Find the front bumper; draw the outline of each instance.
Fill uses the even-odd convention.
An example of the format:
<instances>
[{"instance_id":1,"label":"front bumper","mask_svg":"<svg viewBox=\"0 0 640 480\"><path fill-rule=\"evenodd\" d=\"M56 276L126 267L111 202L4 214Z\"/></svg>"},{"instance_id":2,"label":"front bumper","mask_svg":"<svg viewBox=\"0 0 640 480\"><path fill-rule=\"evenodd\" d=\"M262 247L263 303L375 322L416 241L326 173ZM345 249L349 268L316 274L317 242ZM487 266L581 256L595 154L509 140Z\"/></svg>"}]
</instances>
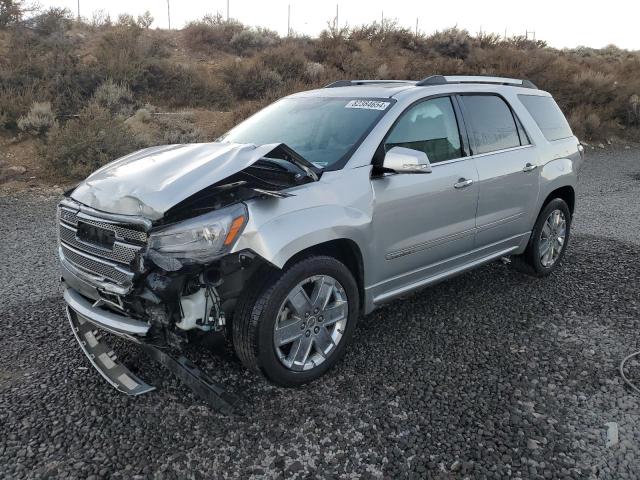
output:
<instances>
[{"instance_id":1,"label":"front bumper","mask_svg":"<svg viewBox=\"0 0 640 480\"><path fill-rule=\"evenodd\" d=\"M73 333L81 348L91 363L104 379L119 391L134 396L152 391L156 388L147 384L128 369L125 365L118 361L116 354L107 344L101 341L101 330L111 333L137 343L146 354L166 367L203 399L218 411L230 415L237 411L240 399L227 391L196 367L183 356L175 358L166 351L147 342L150 324L128 317L100 307L101 299L96 300L95 304L67 285L63 283L67 315Z\"/></svg>"},{"instance_id":2,"label":"front bumper","mask_svg":"<svg viewBox=\"0 0 640 480\"><path fill-rule=\"evenodd\" d=\"M116 335L124 337L137 343L148 333L150 326L148 323L128 317L100 307L101 300L98 300L93 304L73 289L69 288L65 288L64 293L64 299L69 309L96 326Z\"/></svg>"}]
</instances>

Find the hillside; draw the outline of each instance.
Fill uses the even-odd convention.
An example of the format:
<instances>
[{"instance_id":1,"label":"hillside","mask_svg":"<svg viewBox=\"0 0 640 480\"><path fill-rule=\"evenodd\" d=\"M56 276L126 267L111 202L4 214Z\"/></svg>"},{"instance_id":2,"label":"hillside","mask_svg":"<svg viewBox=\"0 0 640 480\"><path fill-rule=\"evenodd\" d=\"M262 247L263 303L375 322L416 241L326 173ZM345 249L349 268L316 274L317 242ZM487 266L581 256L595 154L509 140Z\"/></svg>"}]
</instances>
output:
<instances>
[{"instance_id":1,"label":"hillside","mask_svg":"<svg viewBox=\"0 0 640 480\"><path fill-rule=\"evenodd\" d=\"M294 36L281 39L275 32L209 16L178 31L144 28L144 22L122 15L117 22L95 18L89 23L74 21L67 10L52 9L33 17L0 21L0 183L16 181L31 183L65 183L83 176L107 161L140 147L164 143L210 141L261 106L290 92L318 87L340 78L365 78L418 79L433 74L491 74L530 79L541 88L552 92L568 117L577 136L587 141L604 142L616 137L628 141L640 138L640 53L615 48L556 50L542 42L519 37L503 38L494 34L475 36L455 28L421 37L391 22L338 30L327 29L317 38Z\"/></svg>"}]
</instances>

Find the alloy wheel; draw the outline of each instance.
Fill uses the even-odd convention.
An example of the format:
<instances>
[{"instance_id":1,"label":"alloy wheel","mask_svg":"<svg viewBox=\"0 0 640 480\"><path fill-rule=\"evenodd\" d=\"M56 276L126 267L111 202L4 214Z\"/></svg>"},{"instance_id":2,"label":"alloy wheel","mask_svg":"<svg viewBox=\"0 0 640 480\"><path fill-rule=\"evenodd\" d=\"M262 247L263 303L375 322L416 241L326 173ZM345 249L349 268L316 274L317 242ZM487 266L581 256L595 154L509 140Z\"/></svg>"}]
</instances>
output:
<instances>
[{"instance_id":1,"label":"alloy wheel","mask_svg":"<svg viewBox=\"0 0 640 480\"><path fill-rule=\"evenodd\" d=\"M566 232L567 222L564 214L561 210L557 209L551 212L547 218L542 228L539 240L539 252L541 264L546 268L552 267L557 261L564 247L566 240Z\"/></svg>"},{"instance_id":2,"label":"alloy wheel","mask_svg":"<svg viewBox=\"0 0 640 480\"><path fill-rule=\"evenodd\" d=\"M327 275L316 275L303 280L291 290L280 307L275 324L273 339L275 351L281 363L287 368L294 371L302 371L309 370L323 363L335 350L345 331L348 318L348 302L344 288L336 279Z\"/></svg>"}]
</instances>

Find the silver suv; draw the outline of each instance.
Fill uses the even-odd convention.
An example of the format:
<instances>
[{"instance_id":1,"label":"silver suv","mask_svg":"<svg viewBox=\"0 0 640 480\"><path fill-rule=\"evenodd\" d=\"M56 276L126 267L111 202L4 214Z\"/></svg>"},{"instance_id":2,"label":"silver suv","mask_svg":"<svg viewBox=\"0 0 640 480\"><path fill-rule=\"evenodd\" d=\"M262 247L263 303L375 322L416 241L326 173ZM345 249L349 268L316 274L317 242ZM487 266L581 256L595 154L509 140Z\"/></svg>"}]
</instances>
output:
<instances>
[{"instance_id":1,"label":"silver suv","mask_svg":"<svg viewBox=\"0 0 640 480\"><path fill-rule=\"evenodd\" d=\"M165 355L183 351L188 344L226 335L243 364L282 386L300 385L319 377L339 360L356 331L358 318L390 300L504 256L536 276L546 276L559 266L568 245L578 172L584 156L582 148L553 98L524 79L435 75L420 81L338 81L322 89L293 94L270 105L212 143L152 147L126 156L96 171L66 196L59 206L59 250L67 311L75 335L96 368L119 390L136 394L152 389L120 363L100 337L100 328Z\"/></svg>"}]
</instances>

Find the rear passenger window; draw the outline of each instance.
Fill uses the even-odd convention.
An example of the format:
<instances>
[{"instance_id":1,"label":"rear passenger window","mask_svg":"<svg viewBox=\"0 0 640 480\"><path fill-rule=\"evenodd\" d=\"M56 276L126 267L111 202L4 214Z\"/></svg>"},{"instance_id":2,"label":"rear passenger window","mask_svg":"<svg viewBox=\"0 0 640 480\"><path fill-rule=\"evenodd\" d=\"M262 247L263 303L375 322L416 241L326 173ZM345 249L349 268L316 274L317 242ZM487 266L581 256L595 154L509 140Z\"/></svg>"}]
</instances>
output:
<instances>
[{"instance_id":1,"label":"rear passenger window","mask_svg":"<svg viewBox=\"0 0 640 480\"><path fill-rule=\"evenodd\" d=\"M552 97L528 95L518 95L520 100L531 115L547 140L552 141L570 137L573 135L570 127L562 112Z\"/></svg>"},{"instance_id":2,"label":"rear passenger window","mask_svg":"<svg viewBox=\"0 0 640 480\"><path fill-rule=\"evenodd\" d=\"M462 99L465 109L465 118L472 144L474 148L474 154L481 154L520 146L521 142L517 126L510 108L503 99L495 95L462 95Z\"/></svg>"},{"instance_id":3,"label":"rear passenger window","mask_svg":"<svg viewBox=\"0 0 640 480\"><path fill-rule=\"evenodd\" d=\"M443 161L462 157L460 133L450 97L441 97L422 102L410 108L402 114L398 123L394 126L385 143L385 152L394 147L398 146L417 150L426 153L431 163L435 163Z\"/></svg>"}]
</instances>

